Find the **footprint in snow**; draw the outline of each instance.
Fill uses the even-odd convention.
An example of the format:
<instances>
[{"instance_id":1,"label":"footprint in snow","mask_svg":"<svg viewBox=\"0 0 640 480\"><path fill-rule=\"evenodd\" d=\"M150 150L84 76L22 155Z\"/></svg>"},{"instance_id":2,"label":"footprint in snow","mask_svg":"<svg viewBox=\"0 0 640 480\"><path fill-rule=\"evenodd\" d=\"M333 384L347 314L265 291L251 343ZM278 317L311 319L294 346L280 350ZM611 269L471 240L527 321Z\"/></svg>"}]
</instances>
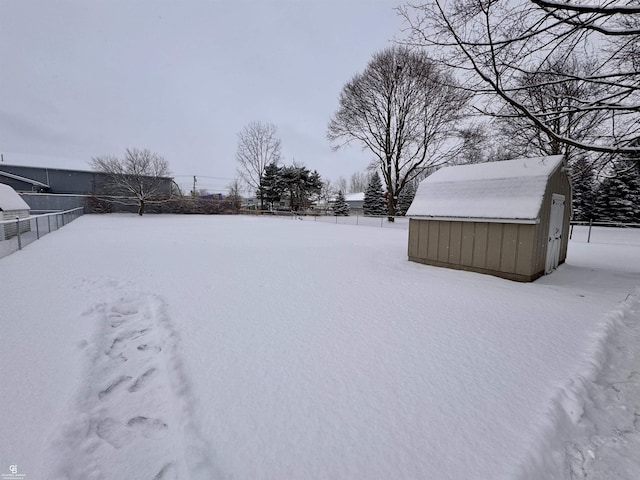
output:
<instances>
[{"instance_id":1,"label":"footprint in snow","mask_svg":"<svg viewBox=\"0 0 640 480\"><path fill-rule=\"evenodd\" d=\"M114 381L105 389L99 392L98 396L101 401L106 397L113 393L119 386L133 378L130 376L120 376Z\"/></svg>"},{"instance_id":2,"label":"footprint in snow","mask_svg":"<svg viewBox=\"0 0 640 480\"><path fill-rule=\"evenodd\" d=\"M137 391L144 387L148 382L151 378L157 374L157 368L152 367L139 376L136 380L127 390L132 393Z\"/></svg>"},{"instance_id":3,"label":"footprint in snow","mask_svg":"<svg viewBox=\"0 0 640 480\"><path fill-rule=\"evenodd\" d=\"M161 469L153 478L153 480L177 480L177 473L173 461L164 465Z\"/></svg>"}]
</instances>

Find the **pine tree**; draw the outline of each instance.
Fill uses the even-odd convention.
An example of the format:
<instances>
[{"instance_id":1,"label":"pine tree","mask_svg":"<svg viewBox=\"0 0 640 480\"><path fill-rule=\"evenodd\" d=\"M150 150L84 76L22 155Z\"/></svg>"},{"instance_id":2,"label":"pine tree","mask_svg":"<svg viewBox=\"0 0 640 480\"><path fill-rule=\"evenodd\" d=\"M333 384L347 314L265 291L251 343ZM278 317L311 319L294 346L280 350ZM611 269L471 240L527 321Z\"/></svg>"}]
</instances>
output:
<instances>
[{"instance_id":1,"label":"pine tree","mask_svg":"<svg viewBox=\"0 0 640 480\"><path fill-rule=\"evenodd\" d=\"M260 184L257 192L258 198L260 198L263 203L267 202L271 210L273 207L273 203L280 201L284 188L281 175L282 168L277 166L274 162L265 167L265 171L260 179Z\"/></svg>"},{"instance_id":2,"label":"pine tree","mask_svg":"<svg viewBox=\"0 0 640 480\"><path fill-rule=\"evenodd\" d=\"M377 170L372 176L365 192L364 198L363 209L365 216L377 216L384 215L386 212L384 201L384 194L381 181Z\"/></svg>"},{"instance_id":3,"label":"pine tree","mask_svg":"<svg viewBox=\"0 0 640 480\"><path fill-rule=\"evenodd\" d=\"M411 205L415 196L416 191L413 182L408 182L405 186L401 192L398 199L398 203L397 207L399 215L404 216Z\"/></svg>"},{"instance_id":4,"label":"pine tree","mask_svg":"<svg viewBox=\"0 0 640 480\"><path fill-rule=\"evenodd\" d=\"M594 218L595 198L595 182L593 169L585 157L580 157L574 161L571 169L572 191L572 197L573 219L577 221L587 221Z\"/></svg>"},{"instance_id":5,"label":"pine tree","mask_svg":"<svg viewBox=\"0 0 640 480\"><path fill-rule=\"evenodd\" d=\"M615 162L610 173L601 183L597 191L596 210L597 219L601 221L624 222L630 222L635 223L640 222L640 167L637 161L624 159Z\"/></svg>"},{"instance_id":6,"label":"pine tree","mask_svg":"<svg viewBox=\"0 0 640 480\"><path fill-rule=\"evenodd\" d=\"M306 167L294 165L281 169L281 176L284 190L288 193L292 210L298 211L307 209L311 197L316 196L320 193L322 186L322 179L317 171L310 172Z\"/></svg>"},{"instance_id":7,"label":"pine tree","mask_svg":"<svg viewBox=\"0 0 640 480\"><path fill-rule=\"evenodd\" d=\"M337 216L349 216L349 206L346 202L343 192L340 190L337 195L333 208L334 214Z\"/></svg>"}]
</instances>

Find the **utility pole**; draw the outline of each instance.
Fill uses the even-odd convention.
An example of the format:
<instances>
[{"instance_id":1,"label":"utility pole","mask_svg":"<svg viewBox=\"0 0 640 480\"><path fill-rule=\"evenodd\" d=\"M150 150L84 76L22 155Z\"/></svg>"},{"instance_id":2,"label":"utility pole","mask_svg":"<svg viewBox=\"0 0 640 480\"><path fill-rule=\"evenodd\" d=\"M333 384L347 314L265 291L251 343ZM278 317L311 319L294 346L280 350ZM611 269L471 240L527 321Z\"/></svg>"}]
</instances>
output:
<instances>
[{"instance_id":1,"label":"utility pole","mask_svg":"<svg viewBox=\"0 0 640 480\"><path fill-rule=\"evenodd\" d=\"M196 185L197 179L196 181L196 177L194 174L193 179L193 186L192 195L194 199L196 196Z\"/></svg>"}]
</instances>

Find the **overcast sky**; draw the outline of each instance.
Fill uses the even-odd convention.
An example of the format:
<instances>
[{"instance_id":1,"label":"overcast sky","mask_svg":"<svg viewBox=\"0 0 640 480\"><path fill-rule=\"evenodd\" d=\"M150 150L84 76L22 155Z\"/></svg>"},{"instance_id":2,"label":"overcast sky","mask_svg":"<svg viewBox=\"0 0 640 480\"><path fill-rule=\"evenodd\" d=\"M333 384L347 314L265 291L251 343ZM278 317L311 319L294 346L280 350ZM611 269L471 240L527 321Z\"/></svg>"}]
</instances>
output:
<instances>
[{"instance_id":1,"label":"overcast sky","mask_svg":"<svg viewBox=\"0 0 640 480\"><path fill-rule=\"evenodd\" d=\"M402 0L244 0L174 1L152 0L98 1L0 0L0 148L6 164L88 169L89 158L105 154L122 155L126 147L147 148L166 157L179 184L189 184L188 175L199 175L199 187L223 191L236 171L237 133L252 120L275 123L282 142L284 163L301 162L331 181L365 169L371 157L355 146L333 153L326 138L327 123L337 108L340 89L355 73L361 72L373 54L401 35L402 21L393 10Z\"/></svg>"}]
</instances>

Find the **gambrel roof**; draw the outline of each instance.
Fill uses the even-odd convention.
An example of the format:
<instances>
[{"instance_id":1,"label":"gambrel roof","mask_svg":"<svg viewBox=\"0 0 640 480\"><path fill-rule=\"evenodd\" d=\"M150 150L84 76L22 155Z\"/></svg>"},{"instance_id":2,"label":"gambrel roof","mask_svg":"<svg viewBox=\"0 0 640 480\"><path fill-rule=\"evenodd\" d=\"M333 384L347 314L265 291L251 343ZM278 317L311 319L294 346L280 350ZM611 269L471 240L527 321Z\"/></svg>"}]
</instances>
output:
<instances>
[{"instance_id":1,"label":"gambrel roof","mask_svg":"<svg viewBox=\"0 0 640 480\"><path fill-rule=\"evenodd\" d=\"M407 212L408 216L435 218L464 219L515 220L536 221L538 217L549 178L563 163L563 156L557 155L544 157L526 158L504 161L446 167L435 172L420 183L413 202Z\"/></svg>"},{"instance_id":2,"label":"gambrel roof","mask_svg":"<svg viewBox=\"0 0 640 480\"><path fill-rule=\"evenodd\" d=\"M5 184L0 183L0 211L28 210L30 210L30 208L26 202L18 195L14 189L9 186Z\"/></svg>"}]
</instances>

